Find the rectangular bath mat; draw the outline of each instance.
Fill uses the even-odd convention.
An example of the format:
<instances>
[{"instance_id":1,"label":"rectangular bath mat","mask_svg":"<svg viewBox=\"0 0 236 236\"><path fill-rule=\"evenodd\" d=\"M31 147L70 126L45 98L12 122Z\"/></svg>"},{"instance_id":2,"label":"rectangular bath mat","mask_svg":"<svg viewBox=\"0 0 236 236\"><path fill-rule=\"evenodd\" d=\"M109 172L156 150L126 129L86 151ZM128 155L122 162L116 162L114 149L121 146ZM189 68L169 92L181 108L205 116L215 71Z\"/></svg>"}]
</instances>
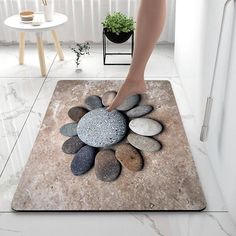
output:
<instances>
[{"instance_id":1,"label":"rectangular bath mat","mask_svg":"<svg viewBox=\"0 0 236 236\"><path fill-rule=\"evenodd\" d=\"M103 95L103 103L108 104L115 94L107 91L117 91L123 81L83 81L67 80L58 82L27 164L21 178L12 202L12 208L17 211L200 211L206 207L206 203L182 123L171 85L168 81L147 81L148 92L140 96L134 96L129 98L119 107L119 111L107 112L105 108L101 108L102 104L100 99ZM80 107L91 109L88 112Z\"/></svg>"}]
</instances>

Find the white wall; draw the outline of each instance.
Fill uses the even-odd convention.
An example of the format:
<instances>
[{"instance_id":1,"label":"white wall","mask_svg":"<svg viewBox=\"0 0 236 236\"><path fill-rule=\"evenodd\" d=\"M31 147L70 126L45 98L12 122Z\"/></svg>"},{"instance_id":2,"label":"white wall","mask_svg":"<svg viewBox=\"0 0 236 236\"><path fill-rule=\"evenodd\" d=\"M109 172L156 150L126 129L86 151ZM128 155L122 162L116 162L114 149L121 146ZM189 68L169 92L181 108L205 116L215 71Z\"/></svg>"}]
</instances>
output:
<instances>
[{"instance_id":1,"label":"white wall","mask_svg":"<svg viewBox=\"0 0 236 236\"><path fill-rule=\"evenodd\" d=\"M196 119L199 130L202 122L206 99L209 93L212 77L218 39L223 8L225 0L178 0L176 6L176 22L175 45L175 60L177 67L179 73L185 88L186 93ZM227 13L223 35L223 44L220 51L220 58L217 73L217 78L226 77L228 68L228 60L230 41L229 34L231 29L230 25L231 17Z\"/></svg>"},{"instance_id":2,"label":"white wall","mask_svg":"<svg viewBox=\"0 0 236 236\"><path fill-rule=\"evenodd\" d=\"M68 22L62 27L58 28L58 32L60 40L66 42L74 41L79 42L90 41L98 43L102 42L102 27L101 23L109 12L120 11L135 18L136 17L139 4L139 0L53 0L55 7L55 11L66 14L68 17ZM4 42L6 43L18 41L18 33L12 31L5 27L3 23L6 18L14 14L18 14L21 10L30 9L34 11L42 11L42 7L41 0L0 0L0 42ZM174 43L175 14L175 0L167 0L167 20L159 41ZM27 34L26 40L33 42L35 42L35 34ZM52 42L51 36L48 32L43 35L45 41Z\"/></svg>"},{"instance_id":3,"label":"white wall","mask_svg":"<svg viewBox=\"0 0 236 236\"><path fill-rule=\"evenodd\" d=\"M225 0L178 0L176 4L176 20L175 57L177 68L183 84L188 100L196 119L196 123L200 135L200 129L203 117L206 99L210 91L210 87L212 79L213 69L217 46L221 22ZM233 73L228 74L231 51L232 33L234 18L234 2L232 1L228 6L226 16L218 64L216 74L216 81L213 93L213 103L208 142L206 144L209 156L217 179L230 212L236 221L236 204L235 200L236 192L236 173L235 169L236 165L236 146L232 140L236 140L236 131L235 127L236 113L236 82L234 77L236 58L233 58L232 67ZM236 45L234 51L233 57L236 57Z\"/></svg>"},{"instance_id":4,"label":"white wall","mask_svg":"<svg viewBox=\"0 0 236 236\"><path fill-rule=\"evenodd\" d=\"M225 42L224 47L227 51L227 46L232 46L230 55L229 70L228 76L218 78L213 94L214 96L214 102L212 110L211 128L209 134L209 140L207 143L208 151L210 154L213 166L217 172L217 176L226 202L230 212L233 216L236 222L236 170L235 172L236 164L236 147L235 143L236 137L236 128L235 124L236 118L236 79L235 81L236 69L235 67L236 63L236 20L233 27L234 28L233 32L232 44ZM229 13L236 15L236 9L231 12L229 8ZM230 23L226 26L230 29Z\"/></svg>"},{"instance_id":5,"label":"white wall","mask_svg":"<svg viewBox=\"0 0 236 236\"><path fill-rule=\"evenodd\" d=\"M208 90L205 81L204 74L203 72L206 58L205 57L205 47L206 23L205 25L206 17L206 0L177 0L176 5L176 17L175 50L175 60L178 71L184 85L185 90L187 94L192 110L196 117L199 125L202 112L203 103L205 100L206 91Z\"/></svg>"}]
</instances>

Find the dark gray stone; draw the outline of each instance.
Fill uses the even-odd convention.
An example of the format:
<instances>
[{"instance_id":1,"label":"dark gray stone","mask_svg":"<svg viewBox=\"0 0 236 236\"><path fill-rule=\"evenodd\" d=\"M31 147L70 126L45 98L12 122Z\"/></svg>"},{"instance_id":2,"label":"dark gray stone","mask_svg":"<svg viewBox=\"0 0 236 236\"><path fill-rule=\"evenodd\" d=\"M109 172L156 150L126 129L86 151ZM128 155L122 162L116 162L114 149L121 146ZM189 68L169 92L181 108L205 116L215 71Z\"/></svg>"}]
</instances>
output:
<instances>
[{"instance_id":1,"label":"dark gray stone","mask_svg":"<svg viewBox=\"0 0 236 236\"><path fill-rule=\"evenodd\" d=\"M127 116L131 118L135 118L143 116L149 113L153 110L153 107L149 105L142 105L135 107L127 112L126 113Z\"/></svg>"},{"instance_id":2,"label":"dark gray stone","mask_svg":"<svg viewBox=\"0 0 236 236\"><path fill-rule=\"evenodd\" d=\"M99 108L89 112L82 117L78 124L77 131L78 136L82 141L88 145L95 147L104 147L112 145L117 143L121 141L125 137L127 130L127 120L121 112L114 110L112 112L108 112L105 108Z\"/></svg>"},{"instance_id":3,"label":"dark gray stone","mask_svg":"<svg viewBox=\"0 0 236 236\"><path fill-rule=\"evenodd\" d=\"M88 112L85 108L79 107L73 107L68 111L68 115L73 121L78 122L81 118L83 116Z\"/></svg>"},{"instance_id":4,"label":"dark gray stone","mask_svg":"<svg viewBox=\"0 0 236 236\"><path fill-rule=\"evenodd\" d=\"M87 145L86 145L79 150L74 157L71 163L71 170L74 175L77 176L81 175L87 172L92 168L94 164L94 160L96 155L96 149Z\"/></svg>"},{"instance_id":5,"label":"dark gray stone","mask_svg":"<svg viewBox=\"0 0 236 236\"><path fill-rule=\"evenodd\" d=\"M104 106L109 106L111 104L117 93L116 91L108 91L104 93L102 97L102 102Z\"/></svg>"},{"instance_id":6,"label":"dark gray stone","mask_svg":"<svg viewBox=\"0 0 236 236\"><path fill-rule=\"evenodd\" d=\"M65 141L62 147L63 152L67 154L74 154L78 152L80 148L82 148L84 145L84 143L80 140L78 136L73 136L75 137L72 137Z\"/></svg>"},{"instance_id":7,"label":"dark gray stone","mask_svg":"<svg viewBox=\"0 0 236 236\"><path fill-rule=\"evenodd\" d=\"M77 134L77 130L76 132L77 127L77 123L70 123L63 125L60 129L60 133L65 136L70 137L78 135Z\"/></svg>"},{"instance_id":8,"label":"dark gray stone","mask_svg":"<svg viewBox=\"0 0 236 236\"><path fill-rule=\"evenodd\" d=\"M98 179L102 180L100 181L110 182L116 180L120 174L121 170L121 166L120 164L115 157L115 155L114 151L110 150L103 150L99 152L98 152L95 159L95 173Z\"/></svg>"},{"instance_id":9,"label":"dark gray stone","mask_svg":"<svg viewBox=\"0 0 236 236\"><path fill-rule=\"evenodd\" d=\"M85 100L85 104L88 110L94 110L94 109L103 107L101 99L99 96L91 95L93 96L88 96Z\"/></svg>"},{"instance_id":10,"label":"dark gray stone","mask_svg":"<svg viewBox=\"0 0 236 236\"><path fill-rule=\"evenodd\" d=\"M138 95L133 95L126 98L122 104L115 109L122 111L126 111L129 110L139 103L139 102L141 98L141 96L137 94Z\"/></svg>"},{"instance_id":11,"label":"dark gray stone","mask_svg":"<svg viewBox=\"0 0 236 236\"><path fill-rule=\"evenodd\" d=\"M143 136L137 134L133 134L133 133L128 135L127 139L130 144L136 148L141 150L143 151L152 152L159 151L161 149L161 145L160 142L152 138Z\"/></svg>"}]
</instances>

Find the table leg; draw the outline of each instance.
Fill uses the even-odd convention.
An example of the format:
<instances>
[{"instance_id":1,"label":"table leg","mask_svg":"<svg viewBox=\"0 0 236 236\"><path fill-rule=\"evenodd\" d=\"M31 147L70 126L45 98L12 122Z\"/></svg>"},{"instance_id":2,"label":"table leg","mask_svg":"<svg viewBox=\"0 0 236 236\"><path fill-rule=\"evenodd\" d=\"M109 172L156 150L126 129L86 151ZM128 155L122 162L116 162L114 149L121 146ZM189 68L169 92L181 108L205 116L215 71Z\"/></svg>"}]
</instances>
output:
<instances>
[{"instance_id":1,"label":"table leg","mask_svg":"<svg viewBox=\"0 0 236 236\"><path fill-rule=\"evenodd\" d=\"M19 64L22 65L24 64L24 57L25 41L25 32L20 32L19 39Z\"/></svg>"},{"instance_id":2,"label":"table leg","mask_svg":"<svg viewBox=\"0 0 236 236\"><path fill-rule=\"evenodd\" d=\"M64 60L64 57L63 52L61 48L61 47L57 34L55 30L53 30L51 31L55 46L56 50L60 60Z\"/></svg>"},{"instance_id":3,"label":"table leg","mask_svg":"<svg viewBox=\"0 0 236 236\"><path fill-rule=\"evenodd\" d=\"M36 33L37 43L38 53L40 65L41 73L42 76L46 76L46 67L45 63L44 48L42 38L42 33Z\"/></svg>"}]
</instances>

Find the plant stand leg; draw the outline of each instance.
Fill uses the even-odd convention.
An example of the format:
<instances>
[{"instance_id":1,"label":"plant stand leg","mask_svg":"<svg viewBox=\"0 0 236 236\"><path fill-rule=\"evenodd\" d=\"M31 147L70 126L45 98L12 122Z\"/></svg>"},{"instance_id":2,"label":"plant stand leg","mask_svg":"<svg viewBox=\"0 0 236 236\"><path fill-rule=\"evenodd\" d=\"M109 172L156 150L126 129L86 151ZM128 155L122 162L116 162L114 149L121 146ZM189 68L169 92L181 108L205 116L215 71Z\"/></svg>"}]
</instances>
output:
<instances>
[{"instance_id":1,"label":"plant stand leg","mask_svg":"<svg viewBox=\"0 0 236 236\"><path fill-rule=\"evenodd\" d=\"M131 44L131 55L133 58L134 46L134 32L132 33Z\"/></svg>"},{"instance_id":2,"label":"plant stand leg","mask_svg":"<svg viewBox=\"0 0 236 236\"><path fill-rule=\"evenodd\" d=\"M106 65L106 39L104 31L103 32L103 64Z\"/></svg>"},{"instance_id":3,"label":"plant stand leg","mask_svg":"<svg viewBox=\"0 0 236 236\"><path fill-rule=\"evenodd\" d=\"M45 61L44 50L42 38L42 33L36 33L37 43L38 53L40 65L41 73L42 76L46 76L46 66Z\"/></svg>"},{"instance_id":4,"label":"plant stand leg","mask_svg":"<svg viewBox=\"0 0 236 236\"><path fill-rule=\"evenodd\" d=\"M55 30L53 30L51 31L55 46L56 50L60 60L63 61L64 59L63 51L62 50L57 34Z\"/></svg>"},{"instance_id":5,"label":"plant stand leg","mask_svg":"<svg viewBox=\"0 0 236 236\"><path fill-rule=\"evenodd\" d=\"M132 32L131 36L130 34L131 40L131 50L130 48L129 52L109 52L109 51L107 52L108 43L106 42L108 41L104 31L103 32L103 64L106 65L131 65L131 63L107 63L106 60L106 56L109 55L127 55L131 56L131 60L132 59L134 51L134 32Z\"/></svg>"},{"instance_id":6,"label":"plant stand leg","mask_svg":"<svg viewBox=\"0 0 236 236\"><path fill-rule=\"evenodd\" d=\"M25 42L25 32L20 32L19 39L19 64L22 65L24 64L24 58Z\"/></svg>"}]
</instances>

